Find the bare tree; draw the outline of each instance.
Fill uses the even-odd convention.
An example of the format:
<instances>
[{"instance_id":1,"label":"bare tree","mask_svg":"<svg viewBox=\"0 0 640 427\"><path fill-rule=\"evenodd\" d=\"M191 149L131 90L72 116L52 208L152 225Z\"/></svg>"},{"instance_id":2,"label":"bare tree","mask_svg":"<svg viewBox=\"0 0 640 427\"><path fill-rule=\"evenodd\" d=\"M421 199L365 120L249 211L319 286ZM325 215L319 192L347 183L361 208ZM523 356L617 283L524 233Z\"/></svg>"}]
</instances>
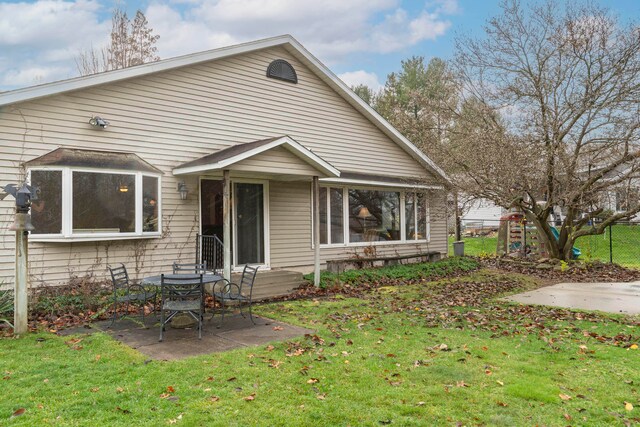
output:
<instances>
[{"instance_id":1,"label":"bare tree","mask_svg":"<svg viewBox=\"0 0 640 427\"><path fill-rule=\"evenodd\" d=\"M76 64L80 75L94 74L100 72L119 69L159 60L156 43L160 36L154 35L144 14L139 9L133 21L131 21L123 10L115 9L112 18L112 27L109 46L102 48L92 48L79 54L76 58Z\"/></svg>"},{"instance_id":2,"label":"bare tree","mask_svg":"<svg viewBox=\"0 0 640 427\"><path fill-rule=\"evenodd\" d=\"M625 185L640 185L640 32L636 23L624 24L607 10L588 3L575 6L563 2L529 3L523 7L518 0L505 0L501 6L501 14L487 22L483 39L462 38L458 40L456 62L463 85L463 97L453 130L447 137L450 163L459 187L472 194L488 198L503 206L513 206L522 210L537 227L552 257L569 260L574 241L581 236L601 233L614 221L631 217L640 211L640 203L637 199L625 205L622 212L606 212L602 203L603 195ZM565 215L556 240L549 223L552 212L560 207Z\"/></svg>"}]
</instances>

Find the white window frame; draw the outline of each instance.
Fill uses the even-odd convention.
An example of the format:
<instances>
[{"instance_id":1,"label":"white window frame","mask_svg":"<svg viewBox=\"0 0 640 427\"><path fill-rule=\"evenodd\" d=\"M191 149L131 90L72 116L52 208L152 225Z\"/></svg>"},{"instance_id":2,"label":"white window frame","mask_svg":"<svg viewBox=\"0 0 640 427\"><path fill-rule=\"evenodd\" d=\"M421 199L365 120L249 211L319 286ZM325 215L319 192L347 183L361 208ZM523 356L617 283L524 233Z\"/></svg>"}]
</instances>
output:
<instances>
[{"instance_id":1,"label":"white window frame","mask_svg":"<svg viewBox=\"0 0 640 427\"><path fill-rule=\"evenodd\" d=\"M30 240L36 242L96 241L113 240L159 238L162 236L162 178L160 174L147 172L101 168L79 168L68 166L42 167L32 167L27 170L27 179L30 184L32 171L62 171L62 191L61 200L62 232L57 234L30 234ZM133 175L135 179L135 232L113 233L108 232L94 233L83 233L73 232L73 189L72 176L74 172L89 173L98 173L116 175ZM157 178L158 186L157 192L158 230L145 232L143 230L143 176Z\"/></svg>"},{"instance_id":2,"label":"white window frame","mask_svg":"<svg viewBox=\"0 0 640 427\"><path fill-rule=\"evenodd\" d=\"M327 188L327 204L326 208L327 220L327 243L320 244L321 248L355 247L395 245L412 243L425 244L431 242L431 226L429 193L426 191L403 189L384 187L373 187L353 185L348 186L327 184L319 186L322 188ZM360 242L350 242L348 226L349 222L349 189L365 190L372 191L396 192L400 193L400 240L384 241ZM406 233L405 220L406 222L405 197L406 193L421 193L425 195L426 209L426 236L422 239L407 239ZM330 199L329 195L332 188L343 190L343 237L344 243L331 243L331 225L330 223L331 213ZM414 203L414 218L416 230L417 230L417 203ZM312 213L312 218L316 217Z\"/></svg>"}]
</instances>

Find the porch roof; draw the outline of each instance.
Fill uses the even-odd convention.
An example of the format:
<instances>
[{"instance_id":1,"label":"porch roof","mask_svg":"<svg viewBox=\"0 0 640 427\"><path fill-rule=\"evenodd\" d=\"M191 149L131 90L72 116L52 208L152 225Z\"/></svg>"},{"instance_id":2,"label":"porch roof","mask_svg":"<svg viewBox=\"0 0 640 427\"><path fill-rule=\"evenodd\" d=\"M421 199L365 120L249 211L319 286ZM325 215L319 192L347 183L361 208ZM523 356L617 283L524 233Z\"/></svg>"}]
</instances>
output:
<instances>
[{"instance_id":1,"label":"porch roof","mask_svg":"<svg viewBox=\"0 0 640 427\"><path fill-rule=\"evenodd\" d=\"M377 175L352 172L342 172L340 176L336 178L332 177L320 179L321 183L352 184L350 185L369 185L385 187L406 188L412 188L430 190L443 190L445 186L438 184L434 184L426 183L415 177L402 177Z\"/></svg>"},{"instance_id":2,"label":"porch roof","mask_svg":"<svg viewBox=\"0 0 640 427\"><path fill-rule=\"evenodd\" d=\"M195 160L187 162L173 169L173 175L186 175L211 172L226 169L233 169L242 162L267 152L281 147L296 157L297 162L310 166L313 171L318 171L317 175L323 177L340 177L340 171L316 154L288 136L280 136L231 146ZM274 169L281 173L301 174L299 169L288 171L286 165L274 165Z\"/></svg>"}]
</instances>

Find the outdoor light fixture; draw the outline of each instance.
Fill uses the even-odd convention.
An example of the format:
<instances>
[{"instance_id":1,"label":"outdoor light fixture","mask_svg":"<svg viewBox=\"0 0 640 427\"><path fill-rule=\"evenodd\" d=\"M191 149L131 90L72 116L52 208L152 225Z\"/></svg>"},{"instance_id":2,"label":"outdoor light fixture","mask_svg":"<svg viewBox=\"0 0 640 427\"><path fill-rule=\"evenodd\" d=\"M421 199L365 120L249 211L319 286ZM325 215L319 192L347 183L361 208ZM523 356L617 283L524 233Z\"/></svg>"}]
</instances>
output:
<instances>
[{"instance_id":1,"label":"outdoor light fixture","mask_svg":"<svg viewBox=\"0 0 640 427\"><path fill-rule=\"evenodd\" d=\"M100 127L104 129L108 127L109 123L108 121L98 116L92 116L89 121L90 124L95 127Z\"/></svg>"},{"instance_id":2,"label":"outdoor light fixture","mask_svg":"<svg viewBox=\"0 0 640 427\"><path fill-rule=\"evenodd\" d=\"M181 183L178 183L177 191L181 194L180 195L181 200L186 200L187 198L188 192L187 185L183 182L179 182Z\"/></svg>"}]
</instances>

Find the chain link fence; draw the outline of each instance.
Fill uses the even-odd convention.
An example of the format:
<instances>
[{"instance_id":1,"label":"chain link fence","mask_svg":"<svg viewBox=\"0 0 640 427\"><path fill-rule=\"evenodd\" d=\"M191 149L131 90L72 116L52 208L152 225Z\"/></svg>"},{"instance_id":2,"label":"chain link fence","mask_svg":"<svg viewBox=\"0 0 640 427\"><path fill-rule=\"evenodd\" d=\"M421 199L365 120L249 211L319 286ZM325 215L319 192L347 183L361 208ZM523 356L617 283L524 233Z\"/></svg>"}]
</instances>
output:
<instances>
[{"instance_id":1,"label":"chain link fence","mask_svg":"<svg viewBox=\"0 0 640 427\"><path fill-rule=\"evenodd\" d=\"M524 225L521 221L497 220L481 220L465 219L461 224L461 237L464 242L464 251L466 255L479 256L493 256L507 252L521 254L525 251L530 253L545 249L537 246L537 232L531 224ZM578 239L574 246L574 254L578 255L578 259L588 261L598 260L604 262L612 262L628 267L640 268L640 222L621 222L606 228L604 233L599 235L584 236ZM455 239L454 231L450 226L449 243L449 254L453 255L452 243Z\"/></svg>"}]
</instances>

